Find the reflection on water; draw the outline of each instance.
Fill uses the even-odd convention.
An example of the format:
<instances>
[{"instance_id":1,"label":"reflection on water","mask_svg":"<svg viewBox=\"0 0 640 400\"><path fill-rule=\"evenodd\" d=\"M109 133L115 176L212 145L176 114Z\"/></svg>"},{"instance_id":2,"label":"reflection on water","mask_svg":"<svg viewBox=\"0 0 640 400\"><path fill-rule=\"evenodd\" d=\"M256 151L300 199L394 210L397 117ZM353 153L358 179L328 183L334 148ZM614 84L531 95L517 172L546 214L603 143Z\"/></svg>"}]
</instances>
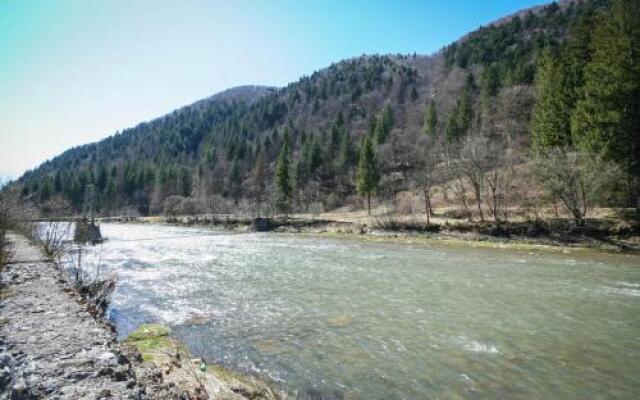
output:
<instances>
[{"instance_id":1,"label":"reflection on water","mask_svg":"<svg viewBox=\"0 0 640 400\"><path fill-rule=\"evenodd\" d=\"M569 254L365 243L265 234L233 234L186 228L155 226L102 224L102 231L109 241L90 250L93 263L101 256L103 270L118 274L118 284L109 313L122 337L144 321L166 323L194 352L216 363L269 378L300 398L347 399L497 398L512 399L638 398L640 394L640 276L639 257L596 253L576 252Z\"/></svg>"}]
</instances>

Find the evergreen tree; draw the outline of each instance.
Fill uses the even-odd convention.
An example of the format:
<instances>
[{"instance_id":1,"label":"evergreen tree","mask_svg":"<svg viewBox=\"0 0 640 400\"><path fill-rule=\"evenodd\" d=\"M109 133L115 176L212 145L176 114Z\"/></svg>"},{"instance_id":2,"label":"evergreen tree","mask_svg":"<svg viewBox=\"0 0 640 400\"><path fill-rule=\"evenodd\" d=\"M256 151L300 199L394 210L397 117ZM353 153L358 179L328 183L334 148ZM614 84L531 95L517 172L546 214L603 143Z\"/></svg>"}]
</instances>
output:
<instances>
[{"instance_id":1,"label":"evergreen tree","mask_svg":"<svg viewBox=\"0 0 640 400\"><path fill-rule=\"evenodd\" d=\"M500 80L497 66L493 64L484 68L481 78L481 99L483 112L488 112L491 98L497 94L500 86Z\"/></svg>"},{"instance_id":2,"label":"evergreen tree","mask_svg":"<svg viewBox=\"0 0 640 400\"><path fill-rule=\"evenodd\" d=\"M388 132L386 131L384 123L381 115L378 115L375 120L374 135L375 139L378 144L382 144L386 141Z\"/></svg>"},{"instance_id":3,"label":"evergreen tree","mask_svg":"<svg viewBox=\"0 0 640 400\"><path fill-rule=\"evenodd\" d=\"M292 191L290 172L290 161L289 138L288 131L285 131L282 147L276 163L276 182L280 197L281 208L283 208L288 211L289 203Z\"/></svg>"},{"instance_id":4,"label":"evergreen tree","mask_svg":"<svg viewBox=\"0 0 640 400\"><path fill-rule=\"evenodd\" d=\"M51 183L48 178L42 186L40 190L39 199L39 200L43 202L49 200L52 194L53 190Z\"/></svg>"},{"instance_id":5,"label":"evergreen tree","mask_svg":"<svg viewBox=\"0 0 640 400\"><path fill-rule=\"evenodd\" d=\"M338 147L340 142L341 136L341 130L336 124L331 128L330 145L331 149L335 151Z\"/></svg>"},{"instance_id":6,"label":"evergreen tree","mask_svg":"<svg viewBox=\"0 0 640 400\"><path fill-rule=\"evenodd\" d=\"M410 93L410 97L412 101L416 101L418 99L419 95L417 91L415 86L412 86L411 92Z\"/></svg>"},{"instance_id":7,"label":"evergreen tree","mask_svg":"<svg viewBox=\"0 0 640 400\"><path fill-rule=\"evenodd\" d=\"M340 155L339 159L340 167L344 169L345 172L355 164L357 160L357 156L351 136L349 132L345 129L342 136L340 148Z\"/></svg>"},{"instance_id":8,"label":"evergreen tree","mask_svg":"<svg viewBox=\"0 0 640 400\"><path fill-rule=\"evenodd\" d=\"M591 57L590 42L591 44L591 34L596 23L593 10L588 10L585 14L581 15L570 27L565 45L563 47L563 62L565 70L567 85L570 91L571 101L573 107L581 95L582 88L584 84L584 70Z\"/></svg>"},{"instance_id":9,"label":"evergreen tree","mask_svg":"<svg viewBox=\"0 0 640 400\"><path fill-rule=\"evenodd\" d=\"M391 108L390 104L387 103L384 108L383 111L382 117L382 121L384 129L387 134L391 131L395 122L395 118L393 109Z\"/></svg>"},{"instance_id":10,"label":"evergreen tree","mask_svg":"<svg viewBox=\"0 0 640 400\"><path fill-rule=\"evenodd\" d=\"M54 178L54 190L56 193L60 193L62 191L63 187L62 179L60 171L57 171Z\"/></svg>"},{"instance_id":11,"label":"evergreen tree","mask_svg":"<svg viewBox=\"0 0 640 400\"><path fill-rule=\"evenodd\" d=\"M571 105L569 93L566 84L566 78L563 66L561 62L551 49L547 48L540 57L536 83L537 101L533 109L532 124L532 145L535 150L539 150L550 147L567 147L571 145L570 122Z\"/></svg>"},{"instance_id":12,"label":"evergreen tree","mask_svg":"<svg viewBox=\"0 0 640 400\"><path fill-rule=\"evenodd\" d=\"M472 103L473 99L473 95L476 88L472 74L468 74L461 94L454 109L451 113L447 122L446 133L447 139L451 142L459 140L462 137L467 134L471 127L474 112Z\"/></svg>"},{"instance_id":13,"label":"evergreen tree","mask_svg":"<svg viewBox=\"0 0 640 400\"><path fill-rule=\"evenodd\" d=\"M375 157L375 155L371 141L366 137L364 137L361 147L359 156L357 174L357 190L360 195L367 196L367 207L369 216L371 212L371 194L377 189L380 177Z\"/></svg>"},{"instance_id":14,"label":"evergreen tree","mask_svg":"<svg viewBox=\"0 0 640 400\"><path fill-rule=\"evenodd\" d=\"M449 115L447 122L446 129L445 133L448 141L452 142L458 139L460 135L460 130L458 124L457 109L454 109Z\"/></svg>"},{"instance_id":15,"label":"evergreen tree","mask_svg":"<svg viewBox=\"0 0 640 400\"><path fill-rule=\"evenodd\" d=\"M437 111L435 101L432 99L429 103L425 113L423 129L424 133L431 136L435 136L438 119Z\"/></svg>"},{"instance_id":16,"label":"evergreen tree","mask_svg":"<svg viewBox=\"0 0 640 400\"><path fill-rule=\"evenodd\" d=\"M258 148L253 169L251 173L251 178L252 192L257 209L256 212L259 217L261 214L261 207L264 197L267 177L266 173L267 171L267 167L264 155L264 151Z\"/></svg>"},{"instance_id":17,"label":"evergreen tree","mask_svg":"<svg viewBox=\"0 0 640 400\"><path fill-rule=\"evenodd\" d=\"M106 169L104 165L101 165L98 171L98 175L96 181L96 185L99 191L103 192L107 186L108 180L108 174Z\"/></svg>"},{"instance_id":18,"label":"evergreen tree","mask_svg":"<svg viewBox=\"0 0 640 400\"><path fill-rule=\"evenodd\" d=\"M635 179L634 185L637 206L640 207L640 110L640 3L636 0L617 0L596 26L592 39L592 57L584 72L584 85L581 98L578 102L572 119L571 128L572 136L579 147L619 162L630 176Z\"/></svg>"},{"instance_id":19,"label":"evergreen tree","mask_svg":"<svg viewBox=\"0 0 640 400\"><path fill-rule=\"evenodd\" d=\"M457 109L458 107L457 114L458 120L459 136L466 135L471 127L473 116L473 94L475 90L475 85L472 73L468 74L462 94L462 95L458 102Z\"/></svg>"},{"instance_id":20,"label":"evergreen tree","mask_svg":"<svg viewBox=\"0 0 640 400\"><path fill-rule=\"evenodd\" d=\"M178 192L181 196L188 197L191 195L192 185L192 181L190 171L186 168L180 168L179 183L179 187Z\"/></svg>"},{"instance_id":21,"label":"evergreen tree","mask_svg":"<svg viewBox=\"0 0 640 400\"><path fill-rule=\"evenodd\" d=\"M371 115L368 120L367 127L367 135L371 138L375 138L376 136L377 116L375 115Z\"/></svg>"},{"instance_id":22,"label":"evergreen tree","mask_svg":"<svg viewBox=\"0 0 640 400\"><path fill-rule=\"evenodd\" d=\"M388 136L392 129L395 122L394 112L390 105L387 103L384 108L382 112L376 119L374 133L377 143L381 144L387 141Z\"/></svg>"},{"instance_id":23,"label":"evergreen tree","mask_svg":"<svg viewBox=\"0 0 640 400\"><path fill-rule=\"evenodd\" d=\"M234 158L229 169L229 174L227 180L227 187L228 191L231 195L237 205L241 193L242 181L242 177L241 173L240 164L237 157Z\"/></svg>"}]
</instances>

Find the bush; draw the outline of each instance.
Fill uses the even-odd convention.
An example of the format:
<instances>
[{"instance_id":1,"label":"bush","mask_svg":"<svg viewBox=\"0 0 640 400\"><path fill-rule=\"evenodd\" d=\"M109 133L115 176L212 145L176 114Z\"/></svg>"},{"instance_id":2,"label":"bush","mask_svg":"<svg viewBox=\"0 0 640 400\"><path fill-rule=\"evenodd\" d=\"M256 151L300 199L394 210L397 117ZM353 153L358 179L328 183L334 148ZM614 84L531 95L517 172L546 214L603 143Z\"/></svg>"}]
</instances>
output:
<instances>
[{"instance_id":1,"label":"bush","mask_svg":"<svg viewBox=\"0 0 640 400\"><path fill-rule=\"evenodd\" d=\"M66 250L66 245L71 236L71 224L64 222L48 222L46 223L38 223L33 225L31 240L41 246L46 256L52 260L59 262Z\"/></svg>"},{"instance_id":2,"label":"bush","mask_svg":"<svg viewBox=\"0 0 640 400\"><path fill-rule=\"evenodd\" d=\"M11 259L12 253L11 245L6 236L6 232L10 227L11 223L10 212L8 205L1 197L0 200L0 267L6 264Z\"/></svg>"},{"instance_id":3,"label":"bush","mask_svg":"<svg viewBox=\"0 0 640 400\"><path fill-rule=\"evenodd\" d=\"M12 256L12 250L10 242L7 240L5 230L0 230L0 268L8 263Z\"/></svg>"}]
</instances>

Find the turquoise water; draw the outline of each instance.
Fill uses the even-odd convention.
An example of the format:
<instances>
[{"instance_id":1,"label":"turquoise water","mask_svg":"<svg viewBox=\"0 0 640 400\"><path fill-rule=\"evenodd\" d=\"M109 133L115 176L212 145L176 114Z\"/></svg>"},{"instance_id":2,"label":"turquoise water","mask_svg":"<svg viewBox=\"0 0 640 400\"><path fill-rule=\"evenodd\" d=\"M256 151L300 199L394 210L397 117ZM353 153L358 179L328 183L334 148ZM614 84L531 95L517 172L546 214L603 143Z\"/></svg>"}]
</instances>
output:
<instances>
[{"instance_id":1,"label":"turquoise water","mask_svg":"<svg viewBox=\"0 0 640 400\"><path fill-rule=\"evenodd\" d=\"M234 234L195 229L160 226L102 224L102 232L110 241L92 249L88 260L101 259L103 272L118 274L118 285L108 314L123 337L141 322L167 323L195 354L232 368L265 377L300 399L579 399L640 398L640 257L592 252L539 252L473 248L464 246L380 244L268 234Z\"/></svg>"}]
</instances>

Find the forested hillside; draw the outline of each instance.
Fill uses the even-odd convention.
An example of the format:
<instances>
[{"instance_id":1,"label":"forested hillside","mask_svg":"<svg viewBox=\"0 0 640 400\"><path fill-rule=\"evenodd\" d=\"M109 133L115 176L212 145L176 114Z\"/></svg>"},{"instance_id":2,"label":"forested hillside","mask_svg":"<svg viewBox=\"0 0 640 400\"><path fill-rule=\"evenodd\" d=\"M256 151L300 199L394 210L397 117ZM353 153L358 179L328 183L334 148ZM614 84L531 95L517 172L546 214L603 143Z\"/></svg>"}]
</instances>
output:
<instances>
[{"instance_id":1,"label":"forested hillside","mask_svg":"<svg viewBox=\"0 0 640 400\"><path fill-rule=\"evenodd\" d=\"M32 201L51 213L81 212L86 198L93 197L102 215L217 212L301 212L366 207L368 199L399 207L401 195L412 194L427 214L435 197L441 205L456 207L468 217L507 219L510 207L533 209L561 204L579 221L590 205L635 206L638 198L640 103L640 7L635 0L563 1L523 12L479 29L433 55L368 55L342 61L280 89L253 87L237 88L196 103L93 144L73 148L24 175L16 183L25 201Z\"/></svg>"}]
</instances>

